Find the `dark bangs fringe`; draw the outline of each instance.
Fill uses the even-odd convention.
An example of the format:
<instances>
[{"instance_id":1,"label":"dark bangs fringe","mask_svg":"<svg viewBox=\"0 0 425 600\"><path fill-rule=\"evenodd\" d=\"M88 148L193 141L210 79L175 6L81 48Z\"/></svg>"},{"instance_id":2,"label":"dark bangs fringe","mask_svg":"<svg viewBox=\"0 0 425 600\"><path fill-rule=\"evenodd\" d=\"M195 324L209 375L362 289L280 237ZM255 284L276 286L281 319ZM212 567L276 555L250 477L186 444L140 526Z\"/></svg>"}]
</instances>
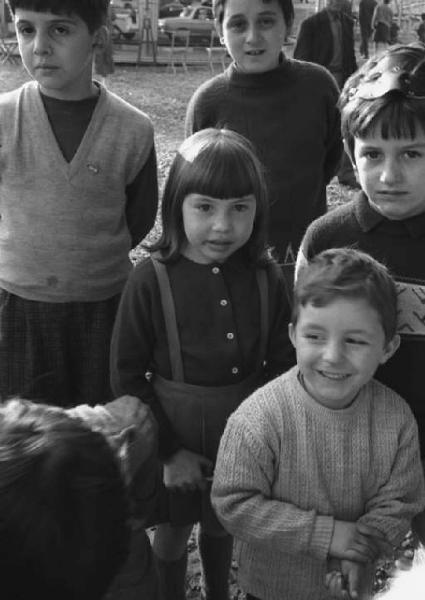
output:
<instances>
[{"instance_id":1,"label":"dark bangs fringe","mask_svg":"<svg viewBox=\"0 0 425 600\"><path fill-rule=\"evenodd\" d=\"M88 27L91 34L99 27L106 22L107 13L108 13L109 0L61 0L61 3L56 0L10 0L9 3L13 12L17 9L30 10L36 12L50 12L53 14L59 14L67 15L76 14L84 20Z\"/></svg>"},{"instance_id":2,"label":"dark bangs fringe","mask_svg":"<svg viewBox=\"0 0 425 600\"><path fill-rule=\"evenodd\" d=\"M257 195L258 190L254 189L253 180L253 176L249 172L249 167L229 153L229 155L224 158L218 163L216 156L212 161L203 160L201 165L198 164L193 167L190 177L190 189L187 193L194 192L207 195L216 198L221 198L225 199L242 197L251 194Z\"/></svg>"},{"instance_id":3,"label":"dark bangs fringe","mask_svg":"<svg viewBox=\"0 0 425 600\"><path fill-rule=\"evenodd\" d=\"M387 140L393 138L397 139L404 138L414 139L418 131L418 127L425 132L425 100L409 99L396 92L385 97L372 102L365 102L355 111L351 115L345 124L344 129L351 135L355 137L364 138L375 132L379 129L383 139Z\"/></svg>"}]
</instances>

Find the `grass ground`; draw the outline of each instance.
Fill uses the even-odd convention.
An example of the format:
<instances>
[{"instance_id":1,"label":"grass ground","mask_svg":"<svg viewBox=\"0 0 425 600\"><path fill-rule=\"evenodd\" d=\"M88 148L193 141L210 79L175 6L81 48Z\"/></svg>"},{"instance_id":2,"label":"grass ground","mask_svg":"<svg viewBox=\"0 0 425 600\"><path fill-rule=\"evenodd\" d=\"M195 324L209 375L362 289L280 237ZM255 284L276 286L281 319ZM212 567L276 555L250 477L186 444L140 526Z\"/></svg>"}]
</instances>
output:
<instances>
[{"instance_id":1,"label":"grass ground","mask_svg":"<svg viewBox=\"0 0 425 600\"><path fill-rule=\"evenodd\" d=\"M187 103L191 95L200 84L211 76L210 70L206 67L190 68L188 74L180 73L175 75L166 71L164 67L144 67L137 69L133 67L117 67L115 73L107 78L107 85L109 89L148 114L153 121L155 132L155 140L158 159L159 179L161 188L176 150L183 139L184 116ZM200 596L200 570L199 559L193 535L189 544L189 559L187 600L198 600ZM0 93L14 89L29 79L21 65L1 64L0 69ZM346 201L353 192L339 185L335 179L328 187L328 202L330 206ZM244 597L236 584L236 565L231 570L231 580L232 600L240 599ZM159 222L154 229L154 236L159 232Z\"/></svg>"}]
</instances>

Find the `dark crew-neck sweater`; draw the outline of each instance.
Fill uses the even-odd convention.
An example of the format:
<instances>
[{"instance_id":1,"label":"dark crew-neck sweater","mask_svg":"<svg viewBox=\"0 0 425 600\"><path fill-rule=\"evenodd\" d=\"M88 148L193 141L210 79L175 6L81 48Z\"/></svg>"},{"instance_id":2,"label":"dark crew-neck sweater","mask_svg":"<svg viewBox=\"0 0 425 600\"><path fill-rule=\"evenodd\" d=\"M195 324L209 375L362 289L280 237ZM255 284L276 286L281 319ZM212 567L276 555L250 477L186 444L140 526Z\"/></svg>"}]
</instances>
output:
<instances>
[{"instance_id":1,"label":"dark crew-neck sweater","mask_svg":"<svg viewBox=\"0 0 425 600\"><path fill-rule=\"evenodd\" d=\"M282 257L282 248L290 241L299 242L306 227L312 220L326 211L326 185L335 173L341 155L340 118L336 105L338 92L335 82L323 67L283 57L281 64L275 69L261 74L249 74L238 71L234 63L223 73L209 80L199 87L189 102L186 118L186 135L210 127L227 127L245 136L253 143L266 171L271 206L270 231L270 241Z\"/></svg>"}]
</instances>

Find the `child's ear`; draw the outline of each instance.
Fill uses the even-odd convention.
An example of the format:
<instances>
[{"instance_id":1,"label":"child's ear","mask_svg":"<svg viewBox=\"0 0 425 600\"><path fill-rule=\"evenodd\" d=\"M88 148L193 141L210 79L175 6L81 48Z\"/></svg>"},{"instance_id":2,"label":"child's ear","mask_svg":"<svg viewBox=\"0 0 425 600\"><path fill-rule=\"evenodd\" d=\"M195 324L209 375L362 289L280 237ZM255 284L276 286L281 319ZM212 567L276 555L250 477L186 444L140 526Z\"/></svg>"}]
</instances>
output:
<instances>
[{"instance_id":1,"label":"child's ear","mask_svg":"<svg viewBox=\"0 0 425 600\"><path fill-rule=\"evenodd\" d=\"M390 341L386 343L384 354L380 360L380 364L383 364L387 362L395 353L399 347L400 345L400 337L397 333Z\"/></svg>"},{"instance_id":2,"label":"child's ear","mask_svg":"<svg viewBox=\"0 0 425 600\"><path fill-rule=\"evenodd\" d=\"M106 47L108 42L109 35L109 31L107 27L105 26L101 26L100 28L96 30L93 36L93 42L92 44L95 49L97 48L102 49Z\"/></svg>"},{"instance_id":3,"label":"child's ear","mask_svg":"<svg viewBox=\"0 0 425 600\"><path fill-rule=\"evenodd\" d=\"M289 338L294 348L296 348L295 337L295 326L293 323L289 323L288 328L288 332Z\"/></svg>"}]
</instances>

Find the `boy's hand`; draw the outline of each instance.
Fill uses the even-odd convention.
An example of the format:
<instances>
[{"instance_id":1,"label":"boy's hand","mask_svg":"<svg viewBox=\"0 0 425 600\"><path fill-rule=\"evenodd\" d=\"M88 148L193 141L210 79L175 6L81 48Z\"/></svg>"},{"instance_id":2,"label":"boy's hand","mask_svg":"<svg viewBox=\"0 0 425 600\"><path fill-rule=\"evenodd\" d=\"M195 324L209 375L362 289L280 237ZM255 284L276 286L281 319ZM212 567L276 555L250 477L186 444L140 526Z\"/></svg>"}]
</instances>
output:
<instances>
[{"instance_id":1,"label":"boy's hand","mask_svg":"<svg viewBox=\"0 0 425 600\"><path fill-rule=\"evenodd\" d=\"M341 560L341 570L343 579L345 584L345 588L348 593L348 597L353 600L357 600L360 596L360 590L362 582L365 576L365 567L359 563L353 561L345 560Z\"/></svg>"},{"instance_id":2,"label":"boy's hand","mask_svg":"<svg viewBox=\"0 0 425 600\"><path fill-rule=\"evenodd\" d=\"M359 524L343 521L335 520L333 533L330 546L329 553L330 557L350 560L363 563L375 560L382 552L382 548L388 544L383 534L374 528L363 524Z\"/></svg>"},{"instance_id":3,"label":"boy's hand","mask_svg":"<svg viewBox=\"0 0 425 600\"><path fill-rule=\"evenodd\" d=\"M339 567L331 560L328 564L329 571L326 576L325 580L325 584L329 591L331 596L339 600L357 600L360 596L360 588L362 580L365 575L365 567L359 563L347 560L340 560Z\"/></svg>"},{"instance_id":4,"label":"boy's hand","mask_svg":"<svg viewBox=\"0 0 425 600\"><path fill-rule=\"evenodd\" d=\"M164 465L164 483L166 487L173 488L177 488L183 491L193 491L197 489L204 490L208 487L206 477L211 475L213 470L213 465L211 461L205 457L185 449L181 449L174 454Z\"/></svg>"},{"instance_id":5,"label":"boy's hand","mask_svg":"<svg viewBox=\"0 0 425 600\"><path fill-rule=\"evenodd\" d=\"M386 537L385 534L376 528L370 525L367 525L361 522L356 522L356 529L358 534L363 535L367 537L372 540L375 545L377 549L377 554L374 560L377 558L384 558L382 557L392 558L394 550L393 546L391 544Z\"/></svg>"},{"instance_id":6,"label":"boy's hand","mask_svg":"<svg viewBox=\"0 0 425 600\"><path fill-rule=\"evenodd\" d=\"M345 583L341 571L333 570L326 573L325 584L328 589L330 597L339 600L349 600L349 596L348 592L345 587Z\"/></svg>"}]
</instances>

